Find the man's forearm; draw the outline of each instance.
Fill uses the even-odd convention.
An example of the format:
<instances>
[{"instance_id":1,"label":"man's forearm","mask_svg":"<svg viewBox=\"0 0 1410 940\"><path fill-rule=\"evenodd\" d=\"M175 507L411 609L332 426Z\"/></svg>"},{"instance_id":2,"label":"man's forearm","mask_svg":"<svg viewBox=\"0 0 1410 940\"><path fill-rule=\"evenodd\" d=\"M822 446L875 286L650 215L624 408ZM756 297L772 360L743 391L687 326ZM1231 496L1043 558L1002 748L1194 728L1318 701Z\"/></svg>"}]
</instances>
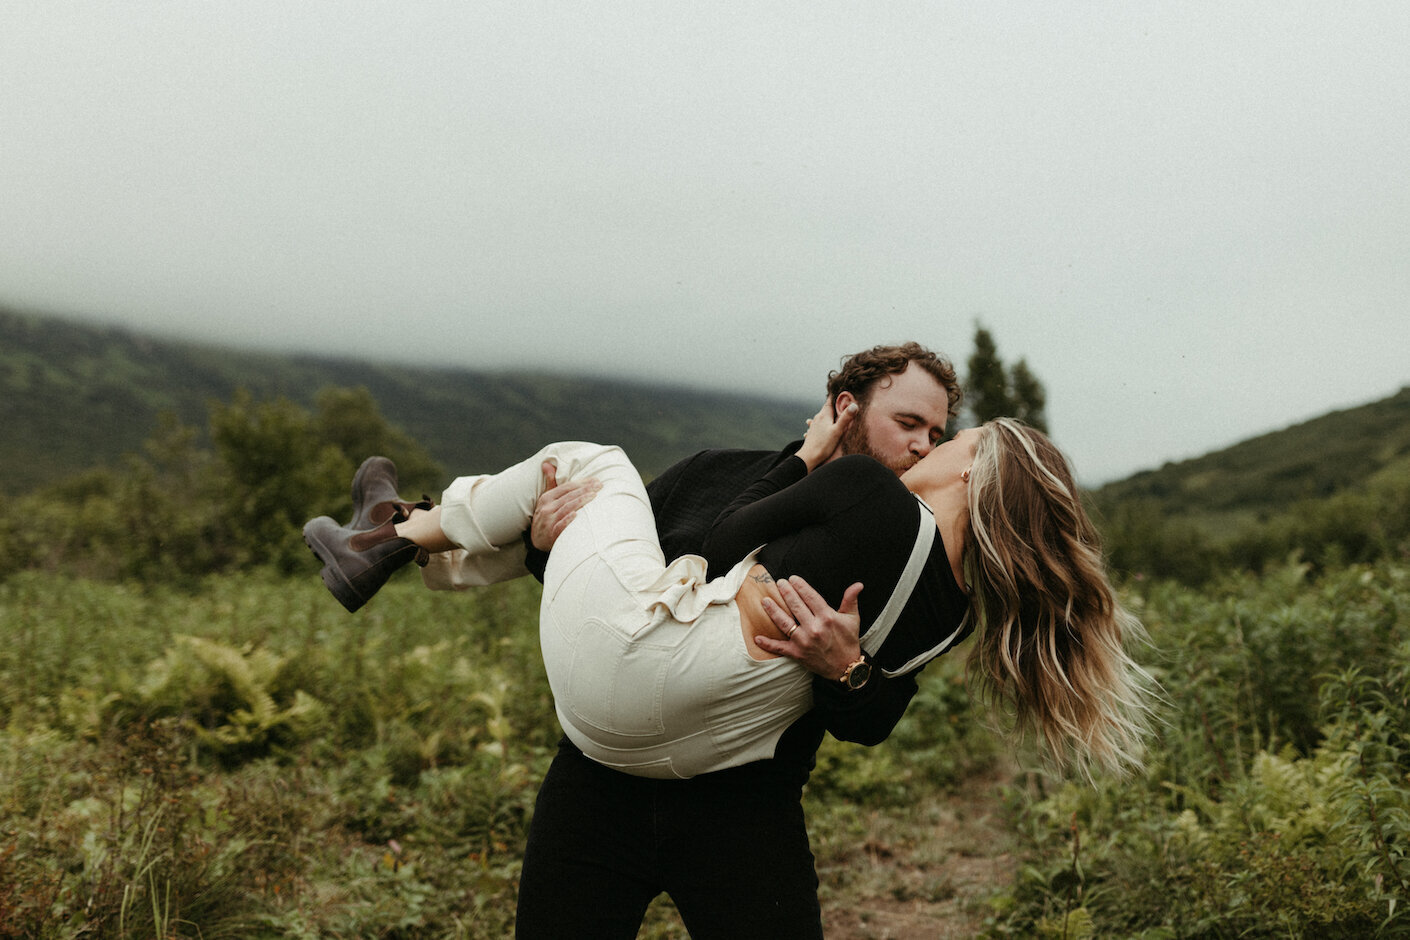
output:
<instances>
[{"instance_id":1,"label":"man's forearm","mask_svg":"<svg viewBox=\"0 0 1410 940\"><path fill-rule=\"evenodd\" d=\"M855 690L846 689L841 683L815 676L813 681L814 708L821 718L827 731L837 739L869 746L877 744L886 739L896 727L917 690L916 680L911 675L889 678L881 675L879 668L863 688Z\"/></svg>"}]
</instances>

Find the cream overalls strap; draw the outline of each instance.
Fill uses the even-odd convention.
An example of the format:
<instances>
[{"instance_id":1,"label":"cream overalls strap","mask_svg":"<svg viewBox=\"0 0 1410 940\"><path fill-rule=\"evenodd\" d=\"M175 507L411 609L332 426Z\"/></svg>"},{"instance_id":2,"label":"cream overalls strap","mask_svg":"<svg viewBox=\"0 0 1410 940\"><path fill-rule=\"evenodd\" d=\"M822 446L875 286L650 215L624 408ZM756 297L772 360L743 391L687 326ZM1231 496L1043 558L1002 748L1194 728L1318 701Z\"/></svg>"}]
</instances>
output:
<instances>
[{"instance_id":1,"label":"cream overalls strap","mask_svg":"<svg viewBox=\"0 0 1410 940\"><path fill-rule=\"evenodd\" d=\"M920 517L916 541L906 565L886 605L871 626L861 638L861 649L873 659L882 646L903 609L907 603L932 550L937 533L933 512L924 501L916 496ZM900 676L917 670L948 649L962 632L969 616L967 611L959 626L936 646L922 653L895 670L881 669L886 677Z\"/></svg>"}]
</instances>

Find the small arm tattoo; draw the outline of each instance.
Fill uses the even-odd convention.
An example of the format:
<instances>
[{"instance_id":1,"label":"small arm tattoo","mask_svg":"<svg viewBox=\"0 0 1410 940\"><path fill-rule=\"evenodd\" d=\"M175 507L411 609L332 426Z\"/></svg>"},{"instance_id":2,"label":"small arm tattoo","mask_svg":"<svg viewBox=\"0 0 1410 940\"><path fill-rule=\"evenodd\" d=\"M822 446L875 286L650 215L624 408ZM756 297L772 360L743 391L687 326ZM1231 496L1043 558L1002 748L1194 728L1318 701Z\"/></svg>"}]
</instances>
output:
<instances>
[{"instance_id":1,"label":"small arm tattoo","mask_svg":"<svg viewBox=\"0 0 1410 940\"><path fill-rule=\"evenodd\" d=\"M764 572L750 576L753 581L762 584L769 584L774 582L774 580L768 572L764 571Z\"/></svg>"}]
</instances>

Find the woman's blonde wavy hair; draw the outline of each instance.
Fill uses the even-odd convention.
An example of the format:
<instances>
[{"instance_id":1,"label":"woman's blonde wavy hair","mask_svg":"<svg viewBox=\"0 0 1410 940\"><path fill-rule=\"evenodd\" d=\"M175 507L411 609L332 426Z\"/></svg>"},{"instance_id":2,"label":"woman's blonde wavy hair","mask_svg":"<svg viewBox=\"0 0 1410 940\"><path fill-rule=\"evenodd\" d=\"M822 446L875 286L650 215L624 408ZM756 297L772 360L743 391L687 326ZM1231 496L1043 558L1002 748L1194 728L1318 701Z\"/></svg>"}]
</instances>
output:
<instances>
[{"instance_id":1,"label":"woman's blonde wavy hair","mask_svg":"<svg viewBox=\"0 0 1410 940\"><path fill-rule=\"evenodd\" d=\"M1146 638L1142 624L1119 604L1106 572L1099 536L1084 509L1068 461L1045 435L1015 419L999 418L983 424L970 473L968 497L972 537L965 551L966 576L971 586L977 641L968 664L983 699L1012 715L1019 734L1034 730L1058 771L1074 765L1089 778L1094 765L1118 774L1140 769L1150 718L1154 679L1127 654L1127 644Z\"/></svg>"}]
</instances>

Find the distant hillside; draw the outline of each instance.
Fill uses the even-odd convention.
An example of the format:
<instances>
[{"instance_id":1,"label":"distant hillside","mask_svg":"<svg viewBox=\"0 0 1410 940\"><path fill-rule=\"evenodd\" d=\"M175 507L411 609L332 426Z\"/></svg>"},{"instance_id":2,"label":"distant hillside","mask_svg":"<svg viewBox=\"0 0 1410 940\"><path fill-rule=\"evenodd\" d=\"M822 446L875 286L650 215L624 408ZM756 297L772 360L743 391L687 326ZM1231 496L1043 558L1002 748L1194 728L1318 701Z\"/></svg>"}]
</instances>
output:
<instances>
[{"instance_id":1,"label":"distant hillside","mask_svg":"<svg viewBox=\"0 0 1410 940\"><path fill-rule=\"evenodd\" d=\"M1280 431L1262 435L1205 456L1167 465L1100 487L1094 494L1102 506L1142 499L1153 502L1169 515L1209 513L1276 511L1303 499L1320 499L1364 483L1399 458L1410 457L1410 386L1388 398L1353 408L1333 412Z\"/></svg>"},{"instance_id":2,"label":"distant hillside","mask_svg":"<svg viewBox=\"0 0 1410 940\"><path fill-rule=\"evenodd\" d=\"M1319 568L1390 557L1410 558L1410 387L1386 399L1333 413L1198 458L1171 464L1104 486L1091 495L1113 567L1130 574L1174 578L1194 585L1236 571L1254 571L1295 558Z\"/></svg>"},{"instance_id":3,"label":"distant hillside","mask_svg":"<svg viewBox=\"0 0 1410 940\"><path fill-rule=\"evenodd\" d=\"M710 446L777 447L800 435L813 404L566 376L478 372L247 352L153 338L124 330L0 310L0 476L11 493L26 491L89 467L110 464L126 453L138 450L164 411L174 412L184 423L205 429L210 400L229 401L238 387L248 389L257 399L281 396L308 407L323 386L367 387L388 419L415 437L451 473L491 470L524 456L555 439L584 439L623 443L646 475L658 472L680 457Z\"/></svg>"},{"instance_id":4,"label":"distant hillside","mask_svg":"<svg viewBox=\"0 0 1410 940\"><path fill-rule=\"evenodd\" d=\"M256 353L154 338L126 330L0 310L0 479L19 492L91 466L108 464L141 446L162 411L174 411L183 422L204 429L210 400L228 401L241 386L259 398L282 396L307 407L323 386L367 387L388 419L406 430L451 472L493 469L556 439L581 438L624 443L646 474L656 473L680 457L708 446L775 447L798 436L814 404L566 376L416 368L392 364ZM1410 459L1410 387L1387 399L1339 411L1200 457L1139 473L1095 490L1092 498L1106 514L1136 503L1163 516L1215 520L1273 514L1300 500L1324 498L1362 485L1387 468Z\"/></svg>"}]
</instances>

